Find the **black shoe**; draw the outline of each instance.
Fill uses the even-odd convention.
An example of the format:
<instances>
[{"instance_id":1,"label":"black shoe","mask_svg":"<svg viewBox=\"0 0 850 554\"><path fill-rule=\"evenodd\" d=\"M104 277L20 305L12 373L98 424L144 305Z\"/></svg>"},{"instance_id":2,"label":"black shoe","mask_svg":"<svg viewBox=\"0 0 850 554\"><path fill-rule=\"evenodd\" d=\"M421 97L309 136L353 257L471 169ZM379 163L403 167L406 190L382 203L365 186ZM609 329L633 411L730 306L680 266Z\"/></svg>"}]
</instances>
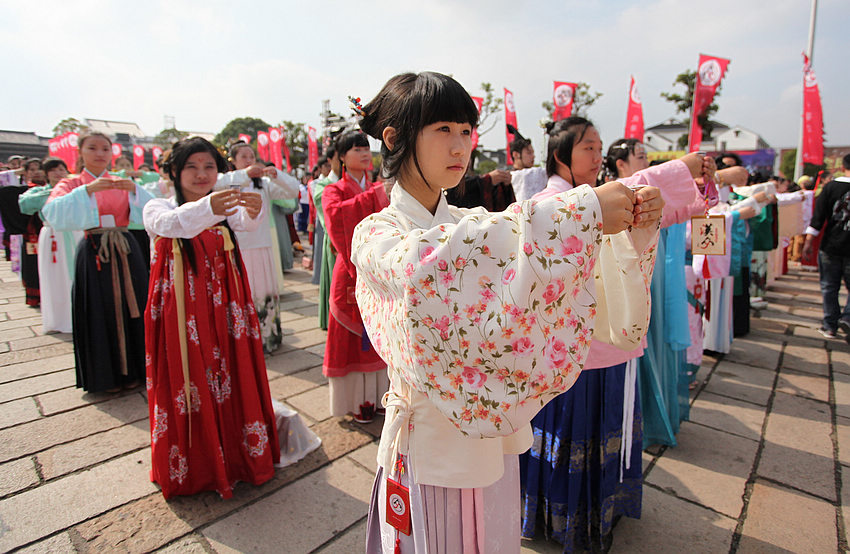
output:
<instances>
[{"instance_id":1,"label":"black shoe","mask_svg":"<svg viewBox=\"0 0 850 554\"><path fill-rule=\"evenodd\" d=\"M835 331L824 327L820 327L818 330L824 337L829 338L837 338L837 335Z\"/></svg>"},{"instance_id":2,"label":"black shoe","mask_svg":"<svg viewBox=\"0 0 850 554\"><path fill-rule=\"evenodd\" d=\"M850 335L850 322L843 320L839 320L838 324L838 328L846 335Z\"/></svg>"}]
</instances>

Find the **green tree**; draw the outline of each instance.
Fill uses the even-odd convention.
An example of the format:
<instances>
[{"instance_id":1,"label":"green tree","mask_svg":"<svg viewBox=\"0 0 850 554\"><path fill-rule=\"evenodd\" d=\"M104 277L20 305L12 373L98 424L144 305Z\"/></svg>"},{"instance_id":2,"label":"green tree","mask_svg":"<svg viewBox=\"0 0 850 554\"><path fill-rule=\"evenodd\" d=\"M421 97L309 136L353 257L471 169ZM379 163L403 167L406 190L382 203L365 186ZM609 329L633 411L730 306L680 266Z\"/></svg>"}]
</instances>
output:
<instances>
[{"instance_id":1,"label":"green tree","mask_svg":"<svg viewBox=\"0 0 850 554\"><path fill-rule=\"evenodd\" d=\"M478 134L481 136L493 129L499 121L499 116L504 101L503 97L496 95L494 91L491 83L485 82L481 82L481 88L484 92L483 101L479 119Z\"/></svg>"},{"instance_id":2,"label":"green tree","mask_svg":"<svg viewBox=\"0 0 850 554\"><path fill-rule=\"evenodd\" d=\"M784 151L780 164L780 171L787 179L793 179L795 171L796 158L797 148ZM803 170L803 174L811 176L816 178L819 171L820 171L826 168L825 164L816 165L809 163L804 163Z\"/></svg>"},{"instance_id":3,"label":"green tree","mask_svg":"<svg viewBox=\"0 0 850 554\"><path fill-rule=\"evenodd\" d=\"M228 146L237 139L239 134L246 134L256 138L257 131L268 131L270 125L263 120L258 118L246 117L240 117L232 120L214 137L213 142L218 146Z\"/></svg>"},{"instance_id":4,"label":"green tree","mask_svg":"<svg viewBox=\"0 0 850 554\"><path fill-rule=\"evenodd\" d=\"M688 114L687 118L682 121L689 130L690 126L690 115L692 107L696 76L696 71L687 70L678 74L672 85L683 84L687 89L685 94L663 92L659 94L666 100L673 103L676 108L676 113L683 113ZM711 140L711 134L713 130L718 123L709 119L720 109L716 103L716 99L720 94L721 83L718 87L714 97L715 98L704 113L698 117L698 121L703 130L703 140ZM678 142L678 146L682 149L687 148L688 132L679 137Z\"/></svg>"},{"instance_id":5,"label":"green tree","mask_svg":"<svg viewBox=\"0 0 850 554\"><path fill-rule=\"evenodd\" d=\"M578 82L573 99L572 115L587 117L590 107L604 94L597 91L591 91L589 83L583 82ZM541 105L546 112L550 115L554 112L554 105L552 101L543 101Z\"/></svg>"},{"instance_id":6,"label":"green tree","mask_svg":"<svg viewBox=\"0 0 850 554\"><path fill-rule=\"evenodd\" d=\"M170 148L173 144L189 135L188 132L178 130L175 128L169 128L163 130L153 138L154 143L164 148Z\"/></svg>"},{"instance_id":7,"label":"green tree","mask_svg":"<svg viewBox=\"0 0 850 554\"><path fill-rule=\"evenodd\" d=\"M290 163L293 168L301 167L306 165L308 157L308 135L306 129L306 125L302 123L285 120L280 123L279 127L283 127L286 134L286 143L290 153ZM312 168L307 168L308 171Z\"/></svg>"},{"instance_id":8,"label":"green tree","mask_svg":"<svg viewBox=\"0 0 850 554\"><path fill-rule=\"evenodd\" d=\"M69 132L77 132L79 133L89 129L89 128L77 119L72 117L61 120L53 129L54 136L55 136Z\"/></svg>"}]
</instances>

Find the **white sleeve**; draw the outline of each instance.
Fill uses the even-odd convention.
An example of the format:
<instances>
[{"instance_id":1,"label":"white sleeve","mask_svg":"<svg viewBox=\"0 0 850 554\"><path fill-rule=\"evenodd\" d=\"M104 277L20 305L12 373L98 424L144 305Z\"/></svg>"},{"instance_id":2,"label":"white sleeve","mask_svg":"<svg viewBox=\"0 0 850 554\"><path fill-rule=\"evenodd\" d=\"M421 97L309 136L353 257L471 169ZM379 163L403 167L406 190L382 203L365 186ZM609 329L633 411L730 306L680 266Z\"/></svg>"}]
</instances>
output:
<instances>
[{"instance_id":1,"label":"white sleeve","mask_svg":"<svg viewBox=\"0 0 850 554\"><path fill-rule=\"evenodd\" d=\"M300 190L300 183L297 179L286 173L276 169L276 176L272 178L263 178L264 185L268 187L269 195L272 200L298 198Z\"/></svg>"},{"instance_id":2,"label":"white sleeve","mask_svg":"<svg viewBox=\"0 0 850 554\"><path fill-rule=\"evenodd\" d=\"M219 174L214 190L222 190L227 188L236 187L241 188L250 184L252 179L247 175L247 170L243 169L220 174Z\"/></svg>"},{"instance_id":3,"label":"white sleeve","mask_svg":"<svg viewBox=\"0 0 850 554\"><path fill-rule=\"evenodd\" d=\"M164 199L151 199L145 206L143 212L143 220L145 228L150 235L171 238L193 238L207 228L221 222L224 218L213 213L210 204L210 196L208 195L201 199L193 202L189 202L177 207L172 200Z\"/></svg>"}]
</instances>

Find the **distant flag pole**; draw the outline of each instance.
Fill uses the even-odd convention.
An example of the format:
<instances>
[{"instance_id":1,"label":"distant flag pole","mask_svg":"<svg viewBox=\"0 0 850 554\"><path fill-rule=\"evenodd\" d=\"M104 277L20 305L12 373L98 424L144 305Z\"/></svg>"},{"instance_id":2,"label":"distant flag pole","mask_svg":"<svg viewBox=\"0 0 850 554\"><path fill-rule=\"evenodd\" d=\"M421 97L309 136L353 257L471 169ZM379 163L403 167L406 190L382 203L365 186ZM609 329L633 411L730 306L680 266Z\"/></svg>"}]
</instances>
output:
<instances>
[{"instance_id":1,"label":"distant flag pole","mask_svg":"<svg viewBox=\"0 0 850 554\"><path fill-rule=\"evenodd\" d=\"M803 112L801 115L801 123L795 163L794 182L797 182L802 175L804 166L803 163L803 158L805 119L805 74L804 72L803 103ZM817 0L812 0L811 8L808 44L806 55L807 61L807 72L813 62L813 48L815 31L817 8Z\"/></svg>"}]
</instances>

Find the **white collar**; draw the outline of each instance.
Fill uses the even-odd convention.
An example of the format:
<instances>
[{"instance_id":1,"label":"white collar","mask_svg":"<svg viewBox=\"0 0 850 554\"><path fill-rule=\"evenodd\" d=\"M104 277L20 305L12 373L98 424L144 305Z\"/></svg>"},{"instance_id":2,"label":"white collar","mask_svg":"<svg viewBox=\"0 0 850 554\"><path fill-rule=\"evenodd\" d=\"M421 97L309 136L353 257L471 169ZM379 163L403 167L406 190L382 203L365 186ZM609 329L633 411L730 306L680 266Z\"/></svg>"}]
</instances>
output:
<instances>
[{"instance_id":1,"label":"white collar","mask_svg":"<svg viewBox=\"0 0 850 554\"><path fill-rule=\"evenodd\" d=\"M94 178L96 179L102 177L108 173L108 171L106 168L100 175L96 175L91 172L88 168L84 168L83 170Z\"/></svg>"},{"instance_id":2,"label":"white collar","mask_svg":"<svg viewBox=\"0 0 850 554\"><path fill-rule=\"evenodd\" d=\"M449 223L455 223L456 219L451 214L448 203L444 195L440 193L438 204L435 213L433 214L408 192L398 182L392 187L390 205L397 209L411 219L414 225L419 228L428 229L440 224Z\"/></svg>"},{"instance_id":3,"label":"white collar","mask_svg":"<svg viewBox=\"0 0 850 554\"><path fill-rule=\"evenodd\" d=\"M557 190L557 192L561 192L570 190L575 187L570 183L557 174L553 174L552 176L548 177L547 184L547 188L553 188Z\"/></svg>"}]
</instances>

